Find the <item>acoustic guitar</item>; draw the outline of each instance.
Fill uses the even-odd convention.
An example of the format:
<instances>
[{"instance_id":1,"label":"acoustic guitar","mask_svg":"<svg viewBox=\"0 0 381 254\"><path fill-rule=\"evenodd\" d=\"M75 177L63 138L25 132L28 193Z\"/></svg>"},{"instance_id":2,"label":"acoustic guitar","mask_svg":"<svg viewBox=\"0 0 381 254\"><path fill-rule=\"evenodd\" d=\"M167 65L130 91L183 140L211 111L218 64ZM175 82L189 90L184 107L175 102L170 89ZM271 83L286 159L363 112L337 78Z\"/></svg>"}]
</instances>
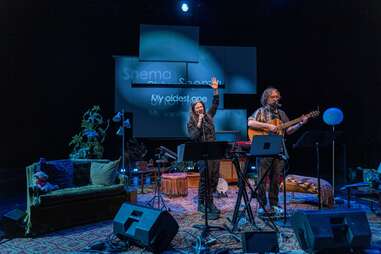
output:
<instances>
[{"instance_id":1,"label":"acoustic guitar","mask_svg":"<svg viewBox=\"0 0 381 254\"><path fill-rule=\"evenodd\" d=\"M284 135L285 130L290 127L302 121L302 116L301 116L297 118L288 122L284 123L279 119L275 119L270 122L270 124L277 126L277 130L275 133L265 129L264 130L260 129L256 129L251 127L249 127L248 132L248 136L251 142L253 138L253 137L259 135L270 135L268 134ZM305 115L308 118L314 118L320 115L320 111L313 111Z\"/></svg>"}]
</instances>

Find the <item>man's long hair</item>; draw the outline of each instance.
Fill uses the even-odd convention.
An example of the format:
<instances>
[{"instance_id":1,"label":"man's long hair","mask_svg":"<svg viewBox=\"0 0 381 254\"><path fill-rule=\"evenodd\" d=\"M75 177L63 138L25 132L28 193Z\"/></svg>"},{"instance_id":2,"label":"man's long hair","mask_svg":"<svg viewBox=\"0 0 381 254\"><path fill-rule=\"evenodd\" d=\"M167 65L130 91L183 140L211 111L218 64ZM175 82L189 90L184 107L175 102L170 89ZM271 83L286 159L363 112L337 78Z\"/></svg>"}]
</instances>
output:
<instances>
[{"instance_id":1,"label":"man's long hair","mask_svg":"<svg viewBox=\"0 0 381 254\"><path fill-rule=\"evenodd\" d=\"M275 91L279 94L280 94L279 90L273 87L268 87L270 88L265 89L262 94L260 101L262 106L266 106L267 104L268 97L270 96L273 91Z\"/></svg>"}]
</instances>

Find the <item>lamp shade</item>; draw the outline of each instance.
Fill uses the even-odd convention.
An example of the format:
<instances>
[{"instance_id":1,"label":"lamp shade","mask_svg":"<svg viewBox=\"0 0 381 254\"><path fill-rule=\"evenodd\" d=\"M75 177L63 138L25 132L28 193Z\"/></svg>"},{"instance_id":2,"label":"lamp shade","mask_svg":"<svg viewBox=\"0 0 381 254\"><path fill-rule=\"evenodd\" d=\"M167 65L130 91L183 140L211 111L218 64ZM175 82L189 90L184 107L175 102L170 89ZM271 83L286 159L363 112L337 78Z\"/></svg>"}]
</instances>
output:
<instances>
[{"instance_id":1,"label":"lamp shade","mask_svg":"<svg viewBox=\"0 0 381 254\"><path fill-rule=\"evenodd\" d=\"M116 135L121 136L124 134L124 128L120 127L119 126L118 132L117 130Z\"/></svg>"},{"instance_id":2,"label":"lamp shade","mask_svg":"<svg viewBox=\"0 0 381 254\"><path fill-rule=\"evenodd\" d=\"M120 122L122 118L122 113L121 112L117 112L115 116L113 117L113 121L116 122Z\"/></svg>"},{"instance_id":3,"label":"lamp shade","mask_svg":"<svg viewBox=\"0 0 381 254\"><path fill-rule=\"evenodd\" d=\"M334 126L339 124L343 121L344 115L343 117L343 113L340 108L331 107L333 108L328 108L323 114L323 121L328 125Z\"/></svg>"},{"instance_id":4,"label":"lamp shade","mask_svg":"<svg viewBox=\"0 0 381 254\"><path fill-rule=\"evenodd\" d=\"M125 128L131 128L130 120L128 119L126 119L123 124Z\"/></svg>"}]
</instances>

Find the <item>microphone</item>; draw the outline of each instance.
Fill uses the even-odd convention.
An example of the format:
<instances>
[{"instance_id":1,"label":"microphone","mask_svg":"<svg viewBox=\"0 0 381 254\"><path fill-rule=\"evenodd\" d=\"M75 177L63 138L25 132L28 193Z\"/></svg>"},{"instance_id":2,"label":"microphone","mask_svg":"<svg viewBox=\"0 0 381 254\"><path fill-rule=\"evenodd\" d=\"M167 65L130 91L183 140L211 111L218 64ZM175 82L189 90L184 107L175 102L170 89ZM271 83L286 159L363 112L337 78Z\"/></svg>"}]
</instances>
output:
<instances>
[{"instance_id":1,"label":"microphone","mask_svg":"<svg viewBox=\"0 0 381 254\"><path fill-rule=\"evenodd\" d=\"M278 108L282 107L282 103L281 105L278 101L277 103L276 101L275 106Z\"/></svg>"},{"instance_id":2,"label":"microphone","mask_svg":"<svg viewBox=\"0 0 381 254\"><path fill-rule=\"evenodd\" d=\"M199 115L199 119L201 115L203 115L203 117L201 119L201 124L205 123L204 122L205 114L201 114Z\"/></svg>"}]
</instances>

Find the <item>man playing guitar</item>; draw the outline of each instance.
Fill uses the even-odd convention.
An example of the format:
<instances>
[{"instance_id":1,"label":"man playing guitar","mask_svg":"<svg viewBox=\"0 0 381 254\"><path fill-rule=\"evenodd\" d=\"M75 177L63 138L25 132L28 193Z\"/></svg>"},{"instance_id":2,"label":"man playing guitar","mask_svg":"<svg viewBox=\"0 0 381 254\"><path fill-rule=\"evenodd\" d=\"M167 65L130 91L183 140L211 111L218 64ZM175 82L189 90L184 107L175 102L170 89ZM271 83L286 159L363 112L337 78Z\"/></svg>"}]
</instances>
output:
<instances>
[{"instance_id":1,"label":"man playing guitar","mask_svg":"<svg viewBox=\"0 0 381 254\"><path fill-rule=\"evenodd\" d=\"M298 130L301 126L307 123L310 114L301 116L301 117L290 122L285 112L279 108L281 105L279 101L281 97L279 91L274 88L267 88L263 93L261 97L261 107L254 112L253 115L248 118L249 136L250 140L252 140L253 135L273 134L278 135L291 134ZM278 197L280 180L280 176L285 165L285 161L276 157L263 157L258 159L257 157L256 166L258 173L258 182L262 177L266 171L270 170L268 174L270 182L269 197L271 212L277 213L281 213L282 209L278 205ZM258 201L262 203L263 207L266 207L267 201L265 187L265 183L264 180L258 190ZM263 212L261 208L259 213Z\"/></svg>"}]
</instances>

